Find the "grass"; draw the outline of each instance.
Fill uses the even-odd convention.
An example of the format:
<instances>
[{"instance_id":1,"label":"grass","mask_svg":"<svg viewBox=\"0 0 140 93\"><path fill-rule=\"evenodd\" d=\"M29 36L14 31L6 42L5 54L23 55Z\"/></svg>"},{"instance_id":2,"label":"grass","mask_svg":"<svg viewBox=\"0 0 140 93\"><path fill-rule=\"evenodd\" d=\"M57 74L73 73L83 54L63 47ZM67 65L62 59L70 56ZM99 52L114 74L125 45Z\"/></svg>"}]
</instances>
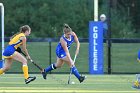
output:
<instances>
[{"instance_id":1,"label":"grass","mask_svg":"<svg viewBox=\"0 0 140 93\"><path fill-rule=\"evenodd\" d=\"M138 93L139 91L138 89L134 89L130 86L132 86L132 82L135 80L135 76L133 75L87 75L87 79L83 83L79 83L79 82L73 75L71 81L73 81L76 83L74 84L67 85L68 74L48 74L48 79L46 80L44 80L40 74L32 74L32 76L36 76L37 78L37 79L29 84L25 84L24 82L23 75L21 74L5 74L0 76L0 93Z\"/></svg>"}]
</instances>

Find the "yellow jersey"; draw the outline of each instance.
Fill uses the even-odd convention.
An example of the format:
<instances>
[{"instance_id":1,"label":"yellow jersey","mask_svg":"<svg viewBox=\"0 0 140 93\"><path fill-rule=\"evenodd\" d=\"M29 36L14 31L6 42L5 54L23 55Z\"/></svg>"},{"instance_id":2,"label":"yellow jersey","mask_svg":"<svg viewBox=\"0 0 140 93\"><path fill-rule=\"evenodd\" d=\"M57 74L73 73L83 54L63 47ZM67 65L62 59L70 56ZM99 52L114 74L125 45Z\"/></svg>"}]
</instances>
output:
<instances>
[{"instance_id":1,"label":"yellow jersey","mask_svg":"<svg viewBox=\"0 0 140 93\"><path fill-rule=\"evenodd\" d=\"M20 37L25 37L25 34L24 33L20 33L15 36L10 40L9 45L13 45L15 48L16 50L21 44L22 46L22 40L20 40Z\"/></svg>"}]
</instances>

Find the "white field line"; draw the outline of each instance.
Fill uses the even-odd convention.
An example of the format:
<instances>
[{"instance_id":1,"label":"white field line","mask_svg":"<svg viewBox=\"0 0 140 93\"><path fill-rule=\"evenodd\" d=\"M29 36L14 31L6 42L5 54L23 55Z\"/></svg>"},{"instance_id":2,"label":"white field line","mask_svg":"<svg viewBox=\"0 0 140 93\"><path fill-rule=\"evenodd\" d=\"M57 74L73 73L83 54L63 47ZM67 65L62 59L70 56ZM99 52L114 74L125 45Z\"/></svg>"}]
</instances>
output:
<instances>
[{"instance_id":1,"label":"white field line","mask_svg":"<svg viewBox=\"0 0 140 93\"><path fill-rule=\"evenodd\" d=\"M60 93L138 93L138 91L107 91L93 90L0 90L0 92L4 93L8 92L13 93L22 93L20 92L25 93L31 93L29 92L34 93L48 93L46 92L51 93L55 92Z\"/></svg>"}]
</instances>

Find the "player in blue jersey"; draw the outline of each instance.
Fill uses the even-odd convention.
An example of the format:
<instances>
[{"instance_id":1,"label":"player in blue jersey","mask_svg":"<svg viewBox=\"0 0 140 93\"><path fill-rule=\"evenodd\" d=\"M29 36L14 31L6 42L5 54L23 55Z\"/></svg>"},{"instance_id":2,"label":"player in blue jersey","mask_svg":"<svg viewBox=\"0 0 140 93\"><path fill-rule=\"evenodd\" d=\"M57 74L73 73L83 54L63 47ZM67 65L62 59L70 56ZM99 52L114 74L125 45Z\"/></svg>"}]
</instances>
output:
<instances>
[{"instance_id":1,"label":"player in blue jersey","mask_svg":"<svg viewBox=\"0 0 140 93\"><path fill-rule=\"evenodd\" d=\"M74 64L74 62L71 57L69 52L70 46L74 41L77 45L76 51L75 54L77 56L79 52L80 44L77 36L72 30L69 26L70 25L64 24L63 33L64 33L61 37L59 42L56 48L57 62L53 64L52 64L48 67L44 69L44 72L42 72L43 78L46 79L46 76L48 72L57 68L59 68L65 63L63 62L67 63L72 71L73 74L77 77L80 82L80 83L84 81L85 80L85 76L80 76L80 75L77 69Z\"/></svg>"}]
</instances>

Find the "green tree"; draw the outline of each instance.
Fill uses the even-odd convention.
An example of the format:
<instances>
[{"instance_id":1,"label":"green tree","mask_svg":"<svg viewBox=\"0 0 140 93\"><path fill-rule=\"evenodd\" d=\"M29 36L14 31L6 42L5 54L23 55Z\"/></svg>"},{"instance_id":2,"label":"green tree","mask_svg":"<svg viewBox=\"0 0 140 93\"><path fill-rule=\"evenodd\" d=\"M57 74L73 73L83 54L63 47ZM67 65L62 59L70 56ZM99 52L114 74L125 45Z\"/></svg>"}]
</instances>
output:
<instances>
[{"instance_id":1,"label":"green tree","mask_svg":"<svg viewBox=\"0 0 140 93\"><path fill-rule=\"evenodd\" d=\"M32 37L56 37L61 36L63 23L68 23L77 34L81 37L88 37L88 21L91 20L91 14L88 9L87 2L86 0L12 0L12 3L11 0L2 0L3 4L4 2L5 10L5 24L6 36L9 36L17 32L17 29L22 25L27 24L31 26L32 30Z\"/></svg>"},{"instance_id":2,"label":"green tree","mask_svg":"<svg viewBox=\"0 0 140 93\"><path fill-rule=\"evenodd\" d=\"M78 36L84 38L88 38L88 25L89 21L93 20L94 16L93 18L94 13L93 4L94 0L11 0L0 0L4 5L5 9L5 35L8 37L17 32L20 26L27 24L31 26L32 30L31 38L32 37L57 37L61 36L62 32L62 27L64 23L68 23L72 29L76 32ZM112 1L111 14L112 15L111 20L112 37L118 38L116 37L123 38L138 37L139 29L140 29L139 24L139 18L140 12L139 10L140 0L110 0ZM99 0L99 14L105 13L107 16L108 10L108 0Z\"/></svg>"}]
</instances>

